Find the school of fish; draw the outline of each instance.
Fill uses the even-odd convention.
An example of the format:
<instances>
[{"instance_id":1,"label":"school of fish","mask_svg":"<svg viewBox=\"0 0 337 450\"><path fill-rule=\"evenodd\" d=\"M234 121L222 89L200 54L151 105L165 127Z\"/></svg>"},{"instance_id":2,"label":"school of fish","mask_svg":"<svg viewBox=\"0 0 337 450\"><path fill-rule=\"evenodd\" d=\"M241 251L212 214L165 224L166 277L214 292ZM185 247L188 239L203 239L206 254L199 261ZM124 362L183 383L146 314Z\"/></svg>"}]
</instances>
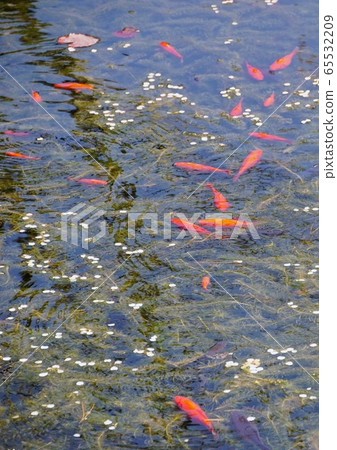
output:
<instances>
[{"instance_id":1,"label":"school of fish","mask_svg":"<svg viewBox=\"0 0 337 450\"><path fill-rule=\"evenodd\" d=\"M189 221L173 217L170 222L179 228L189 232L193 235L204 235L208 236L213 233L205 228L223 228L248 227L254 223L238 219L225 219L217 217L199 220L198 225ZM211 421L201 407L190 398L178 395L174 397L175 405L186 414L190 420L203 426L218 440L218 435ZM233 426L239 435L248 442L264 450L269 449L261 440L256 426L252 425L240 411L234 411L230 413ZM174 163L174 167L190 172L208 173L212 175L216 173L231 175L232 170L211 166L198 162L179 161ZM101 40L93 36L77 33L71 33L67 35L59 37L57 41L60 44L66 44L70 47L90 47ZM260 149L254 149L244 159L237 173L233 178L233 182L237 182L242 175L260 162L264 151ZM212 191L214 207L224 213L231 205L223 194L214 187L212 183L207 182L204 187ZM91 90L95 89L94 85L72 81L67 81L54 84L54 88L68 90L78 93L84 90ZM269 67L270 73L287 68L291 63L293 58L299 51L296 47L292 52L274 61ZM249 132L249 136L263 140L291 143L290 139L263 132ZM69 181L91 186L106 186L108 181L92 178L76 178L68 177ZM252 65L245 61L246 70L249 76L258 81L264 81L266 72ZM121 30L115 31L113 35L120 38L132 38L140 31L133 27L126 27ZM183 62L183 57L169 42L161 41L159 45L161 49L174 56ZM6 151L5 155L11 158L27 160L40 160L40 157L32 156L16 152ZM230 116L237 118L242 115L243 98L231 109ZM2 132L9 136L23 137L30 134L26 132L11 130ZM263 107L271 107L275 101L275 95L273 91L263 102ZM40 103L44 100L37 91L31 90L31 97L36 103ZM202 288L207 292L210 281L210 276L203 276L201 283ZM220 346L223 351L223 342L214 345L214 349Z\"/></svg>"}]
</instances>

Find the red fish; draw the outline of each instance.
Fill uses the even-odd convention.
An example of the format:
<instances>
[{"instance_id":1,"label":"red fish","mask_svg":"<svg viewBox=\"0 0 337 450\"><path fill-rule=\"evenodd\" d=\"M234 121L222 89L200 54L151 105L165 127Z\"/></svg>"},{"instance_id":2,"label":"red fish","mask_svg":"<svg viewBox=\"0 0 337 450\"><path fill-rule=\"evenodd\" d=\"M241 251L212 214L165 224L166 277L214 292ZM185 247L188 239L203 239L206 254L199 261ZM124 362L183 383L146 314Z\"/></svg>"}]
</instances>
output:
<instances>
[{"instance_id":1,"label":"red fish","mask_svg":"<svg viewBox=\"0 0 337 450\"><path fill-rule=\"evenodd\" d=\"M82 183L89 185L106 185L107 183L107 181L98 179L85 179L87 178L74 179L70 177L68 177L68 180L77 182Z\"/></svg>"},{"instance_id":2,"label":"red fish","mask_svg":"<svg viewBox=\"0 0 337 450\"><path fill-rule=\"evenodd\" d=\"M139 30L133 27L124 27L123 29L115 32L113 32L113 35L117 37L126 38L130 38L135 36L139 31Z\"/></svg>"},{"instance_id":3,"label":"red fish","mask_svg":"<svg viewBox=\"0 0 337 450\"><path fill-rule=\"evenodd\" d=\"M215 219L209 218L211 219L202 219L198 221L199 224L203 226L213 227L217 227L219 226L223 228L233 228L237 226L242 227L247 227L255 224L252 223L254 222L248 222L237 219L239 218L233 219L213 218Z\"/></svg>"},{"instance_id":4,"label":"red fish","mask_svg":"<svg viewBox=\"0 0 337 450\"><path fill-rule=\"evenodd\" d=\"M34 100L38 103L40 103L42 100L42 98L38 92L32 90L31 93L32 96Z\"/></svg>"},{"instance_id":5,"label":"red fish","mask_svg":"<svg viewBox=\"0 0 337 450\"><path fill-rule=\"evenodd\" d=\"M247 133L251 136L261 139L275 141L283 141L289 143L293 142L292 141L288 139L280 137L275 135L271 135L266 133L260 132L250 132L252 133Z\"/></svg>"},{"instance_id":6,"label":"red fish","mask_svg":"<svg viewBox=\"0 0 337 450\"><path fill-rule=\"evenodd\" d=\"M75 82L66 82L62 83L54 84L55 89L56 88L70 90L75 90L75 92L79 92L83 89L94 89L94 87L92 85L79 83Z\"/></svg>"},{"instance_id":7,"label":"red fish","mask_svg":"<svg viewBox=\"0 0 337 450\"><path fill-rule=\"evenodd\" d=\"M290 65L295 54L297 54L299 50L296 47L290 54L286 55L285 56L278 59L273 63L269 66L270 71L273 71L285 69L286 67Z\"/></svg>"},{"instance_id":8,"label":"red fish","mask_svg":"<svg viewBox=\"0 0 337 450\"><path fill-rule=\"evenodd\" d=\"M22 136L27 136L30 134L27 132L18 132L10 130L7 130L3 132L4 134L9 135L15 136L19 136L24 137Z\"/></svg>"},{"instance_id":9,"label":"red fish","mask_svg":"<svg viewBox=\"0 0 337 450\"><path fill-rule=\"evenodd\" d=\"M274 104L275 100L275 98L274 91L270 96L265 99L263 105L266 107L268 107Z\"/></svg>"},{"instance_id":10,"label":"red fish","mask_svg":"<svg viewBox=\"0 0 337 450\"><path fill-rule=\"evenodd\" d=\"M171 221L174 224L180 228L190 231L202 234L206 234L207 235L211 234L209 231L199 226L185 220L180 219L176 218L172 218Z\"/></svg>"},{"instance_id":11,"label":"red fish","mask_svg":"<svg viewBox=\"0 0 337 450\"><path fill-rule=\"evenodd\" d=\"M166 51L176 56L177 57L183 62L183 58L175 49L175 48L168 43L166 42L160 42L159 45Z\"/></svg>"},{"instance_id":12,"label":"red fish","mask_svg":"<svg viewBox=\"0 0 337 450\"><path fill-rule=\"evenodd\" d=\"M243 99L241 99L238 104L234 107L230 113L231 116L240 116L242 113L242 105Z\"/></svg>"},{"instance_id":13,"label":"red fish","mask_svg":"<svg viewBox=\"0 0 337 450\"><path fill-rule=\"evenodd\" d=\"M173 164L177 167L185 169L186 171L190 171L211 172L219 172L229 174L233 173L231 172L233 171L222 169L216 168L209 166L201 164L194 163L188 162L177 162Z\"/></svg>"},{"instance_id":14,"label":"red fish","mask_svg":"<svg viewBox=\"0 0 337 450\"><path fill-rule=\"evenodd\" d=\"M259 81L264 79L264 76L262 72L258 69L250 65L246 62L246 65L248 73L251 77Z\"/></svg>"},{"instance_id":15,"label":"red fish","mask_svg":"<svg viewBox=\"0 0 337 450\"><path fill-rule=\"evenodd\" d=\"M217 438L217 434L213 427L212 423L200 406L198 405L190 399L186 397L180 396L175 396L174 400L176 404L180 409L186 413L191 420L204 426L210 431L215 438Z\"/></svg>"},{"instance_id":16,"label":"red fish","mask_svg":"<svg viewBox=\"0 0 337 450\"><path fill-rule=\"evenodd\" d=\"M33 160L40 160L40 158L39 157L35 157L22 154L23 153L11 152L6 152L5 154L8 156L18 158Z\"/></svg>"},{"instance_id":17,"label":"red fish","mask_svg":"<svg viewBox=\"0 0 337 450\"><path fill-rule=\"evenodd\" d=\"M207 276L206 276L202 278L202 286L207 292L207 288L210 282L210 278Z\"/></svg>"},{"instance_id":18,"label":"red fish","mask_svg":"<svg viewBox=\"0 0 337 450\"><path fill-rule=\"evenodd\" d=\"M221 211L226 211L229 206L231 206L227 201L225 197L218 191L215 189L211 183L207 183L205 186L206 188L210 188L212 191L214 195L214 203L217 208Z\"/></svg>"},{"instance_id":19,"label":"red fish","mask_svg":"<svg viewBox=\"0 0 337 450\"><path fill-rule=\"evenodd\" d=\"M239 170L238 174L234 177L233 181L235 182L242 174L250 168L252 167L259 162L262 156L262 150L258 149L257 149L248 154L248 155L244 160Z\"/></svg>"}]
</instances>

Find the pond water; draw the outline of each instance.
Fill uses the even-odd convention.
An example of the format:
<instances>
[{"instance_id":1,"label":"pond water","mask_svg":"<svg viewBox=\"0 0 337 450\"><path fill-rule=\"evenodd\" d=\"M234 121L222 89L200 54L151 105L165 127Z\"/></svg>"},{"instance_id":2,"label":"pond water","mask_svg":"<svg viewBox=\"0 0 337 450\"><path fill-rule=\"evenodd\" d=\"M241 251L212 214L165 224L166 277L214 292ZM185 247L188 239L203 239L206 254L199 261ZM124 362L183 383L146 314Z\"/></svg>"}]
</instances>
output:
<instances>
[{"instance_id":1,"label":"pond water","mask_svg":"<svg viewBox=\"0 0 337 450\"><path fill-rule=\"evenodd\" d=\"M1 3L0 90L1 99L0 150L1 268L0 364L1 368L0 444L3 449L198 448L242 449L259 447L241 437L231 422L230 413L239 410L254 423L265 446L275 449L318 449L318 2L285 0L209 1L85 1L19 0ZM203 185L209 180L232 204L227 212L235 217L246 214L255 225L258 237L243 229L230 239L215 239L213 235L183 237L177 227L168 228L170 218L179 214L200 219L216 212L212 192ZM180 160L238 171L246 155L258 147L264 152L261 161L234 182L231 174L187 172L172 164ZM192 423L173 401L176 395L189 397L202 407L218 432L218 441L203 425ZM72 32L89 34L101 38L93 47L70 49L57 43L57 38ZM296 48L300 49L286 69L269 73L269 64ZM53 88L54 83L75 82L93 85L93 90L72 91ZM287 138L290 142L261 140L249 136L249 132L262 132ZM118 38L112 33L130 25L140 30L133 38ZM248 76L245 61L264 72L263 82ZM168 42L183 56L183 61L159 46L160 41ZM103 179L107 184L87 185L68 178ZM224 350L211 358L207 352L214 344L225 341ZM228 114L242 98L243 114L236 118ZM265 108L262 101L274 91L275 105ZM8 151L40 158L26 159L7 156ZM30 96L31 90L38 91L43 100L37 104ZM200 284L204 276L211 277L207 291Z\"/></svg>"}]
</instances>

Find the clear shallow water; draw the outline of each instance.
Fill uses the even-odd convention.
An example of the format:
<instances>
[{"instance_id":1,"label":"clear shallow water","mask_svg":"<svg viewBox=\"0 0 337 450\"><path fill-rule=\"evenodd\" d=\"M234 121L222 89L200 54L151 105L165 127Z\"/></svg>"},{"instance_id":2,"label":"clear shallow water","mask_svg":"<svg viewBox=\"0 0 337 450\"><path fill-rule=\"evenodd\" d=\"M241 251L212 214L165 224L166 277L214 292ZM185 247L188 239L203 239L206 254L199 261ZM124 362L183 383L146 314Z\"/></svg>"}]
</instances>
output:
<instances>
[{"instance_id":1,"label":"clear shallow water","mask_svg":"<svg viewBox=\"0 0 337 450\"><path fill-rule=\"evenodd\" d=\"M43 99L42 105L55 120L39 107L8 74L1 70L1 130L29 131L26 137L1 136L1 190L2 238L1 341L2 401L0 421L3 448L251 448L230 425L230 410L240 410L254 418L264 442L272 448L314 448L317 437L317 309L317 233L318 219L317 172L318 98L317 73L305 80L317 68L317 3L280 2L270 7L262 1L212 5L208 2L123 2L70 5L65 2L28 2L2 3L1 65L27 90L38 90ZM235 172L254 145L265 151L261 162L233 184L230 176L216 174L211 181L231 201L233 216L245 212L256 222L261 239L255 241L245 234L234 240L164 240L161 223L158 234L149 235L139 221L135 239L127 238L127 212L156 212L161 222L166 213L202 214L216 212L209 189L199 188L206 174L187 173L173 166L174 161L192 161L217 167L235 150L224 166ZM106 211L107 235L86 250L60 240L61 215L81 203ZM228 114L241 97L225 98L219 93L232 87L239 88L244 106L263 122L274 109L263 109L262 101L274 90L278 107L295 89L294 93L259 130L293 139L293 145L250 139L236 150L255 128L256 117L231 118ZM188 395L204 408L220 435L216 443L208 431L185 420L172 401L175 395ZM247 77L244 60L262 69L297 46L302 49L287 69L266 77L261 83ZM72 32L84 32L102 38L96 46L71 52L56 43L57 37ZM224 340L232 356L221 362L201 357L214 343ZM93 84L96 90L77 93L53 89L54 82L75 81ZM107 186L88 186L68 181L68 176L107 179ZM132 39L116 39L111 32L133 25L141 31ZM169 41L184 57L183 63L158 47L158 41ZM42 157L40 161L26 161L5 157L6 150ZM258 359L263 370L255 374L245 367L248 358ZM200 286L206 269L213 277L207 293ZM125 253L142 248L141 255Z\"/></svg>"}]
</instances>

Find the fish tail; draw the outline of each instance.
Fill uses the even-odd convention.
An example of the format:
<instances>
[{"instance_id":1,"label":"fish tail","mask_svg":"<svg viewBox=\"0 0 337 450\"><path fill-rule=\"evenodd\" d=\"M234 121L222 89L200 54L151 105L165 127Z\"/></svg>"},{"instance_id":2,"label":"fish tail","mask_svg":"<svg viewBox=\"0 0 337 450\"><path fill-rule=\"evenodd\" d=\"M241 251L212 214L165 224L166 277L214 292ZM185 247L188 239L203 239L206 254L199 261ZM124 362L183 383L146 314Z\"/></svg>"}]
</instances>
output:
<instances>
[{"instance_id":1,"label":"fish tail","mask_svg":"<svg viewBox=\"0 0 337 450\"><path fill-rule=\"evenodd\" d=\"M210 183L206 183L205 186L207 188L208 188L212 189L213 187L214 186Z\"/></svg>"},{"instance_id":2,"label":"fish tail","mask_svg":"<svg viewBox=\"0 0 337 450\"><path fill-rule=\"evenodd\" d=\"M218 441L219 437L216 431L215 431L212 427L211 432L215 440ZM268 448L267 450L269 450Z\"/></svg>"},{"instance_id":3,"label":"fish tail","mask_svg":"<svg viewBox=\"0 0 337 450\"><path fill-rule=\"evenodd\" d=\"M233 182L236 182L238 179L240 175L239 173L233 178Z\"/></svg>"}]
</instances>

